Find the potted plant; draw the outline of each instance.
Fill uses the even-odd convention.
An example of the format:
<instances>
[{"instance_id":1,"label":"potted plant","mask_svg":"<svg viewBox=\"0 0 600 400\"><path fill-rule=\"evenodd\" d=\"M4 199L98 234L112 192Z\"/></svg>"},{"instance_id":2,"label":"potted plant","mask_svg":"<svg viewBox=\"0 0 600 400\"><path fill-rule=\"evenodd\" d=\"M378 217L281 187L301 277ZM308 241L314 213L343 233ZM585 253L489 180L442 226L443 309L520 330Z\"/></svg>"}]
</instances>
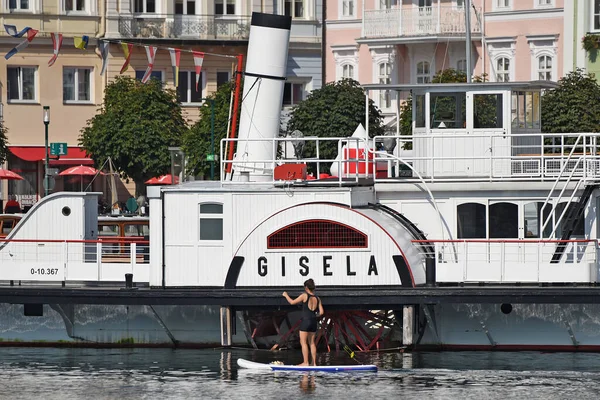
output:
<instances>
[{"instance_id":1,"label":"potted plant","mask_svg":"<svg viewBox=\"0 0 600 400\"><path fill-rule=\"evenodd\" d=\"M600 45L600 35L596 34L589 33L582 37L582 44L584 49L589 52L598 49Z\"/></svg>"}]
</instances>

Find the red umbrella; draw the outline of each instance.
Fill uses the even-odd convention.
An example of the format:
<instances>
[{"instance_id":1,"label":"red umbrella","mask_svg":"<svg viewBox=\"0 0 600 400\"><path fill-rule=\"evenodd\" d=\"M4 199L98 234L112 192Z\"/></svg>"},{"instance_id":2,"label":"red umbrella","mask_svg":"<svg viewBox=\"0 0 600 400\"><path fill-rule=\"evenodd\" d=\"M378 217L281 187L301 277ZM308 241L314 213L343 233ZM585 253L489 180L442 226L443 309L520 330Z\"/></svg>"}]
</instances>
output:
<instances>
[{"instance_id":1,"label":"red umbrella","mask_svg":"<svg viewBox=\"0 0 600 400\"><path fill-rule=\"evenodd\" d=\"M92 167L80 165L80 166L71 167L59 173L60 176L81 176L81 188L83 192L83 176L94 176L98 174L103 174L102 172Z\"/></svg>"},{"instance_id":2,"label":"red umbrella","mask_svg":"<svg viewBox=\"0 0 600 400\"><path fill-rule=\"evenodd\" d=\"M24 178L18 174L9 170L4 169L0 167L0 180L23 180Z\"/></svg>"},{"instance_id":3,"label":"red umbrella","mask_svg":"<svg viewBox=\"0 0 600 400\"><path fill-rule=\"evenodd\" d=\"M172 176L169 174L165 175L163 175L158 177L154 177L146 181L145 183L151 185L171 185L172 183ZM179 177L175 176L175 184L179 184Z\"/></svg>"}]
</instances>

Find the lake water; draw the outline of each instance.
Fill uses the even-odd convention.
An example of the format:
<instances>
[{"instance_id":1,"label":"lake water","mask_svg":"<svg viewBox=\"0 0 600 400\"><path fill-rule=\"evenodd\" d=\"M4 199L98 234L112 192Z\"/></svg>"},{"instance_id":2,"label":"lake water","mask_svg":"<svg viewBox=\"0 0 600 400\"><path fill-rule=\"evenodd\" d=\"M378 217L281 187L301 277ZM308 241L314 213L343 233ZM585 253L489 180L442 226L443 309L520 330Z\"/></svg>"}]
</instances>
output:
<instances>
[{"instance_id":1,"label":"lake water","mask_svg":"<svg viewBox=\"0 0 600 400\"><path fill-rule=\"evenodd\" d=\"M376 373L335 373L263 372L239 369L235 361L240 357L259 362L283 361L287 363L298 363L302 359L299 351L270 352L241 349L222 350L118 349L13 348L0 348L0 399L162 399L281 399L290 400L298 398L329 399L347 398L358 399L496 399L597 399L600 392L600 355L587 353L491 352L430 352L400 353L396 352L356 354L358 362L377 364L381 369ZM320 364L348 364L357 363L344 352L320 355Z\"/></svg>"}]
</instances>

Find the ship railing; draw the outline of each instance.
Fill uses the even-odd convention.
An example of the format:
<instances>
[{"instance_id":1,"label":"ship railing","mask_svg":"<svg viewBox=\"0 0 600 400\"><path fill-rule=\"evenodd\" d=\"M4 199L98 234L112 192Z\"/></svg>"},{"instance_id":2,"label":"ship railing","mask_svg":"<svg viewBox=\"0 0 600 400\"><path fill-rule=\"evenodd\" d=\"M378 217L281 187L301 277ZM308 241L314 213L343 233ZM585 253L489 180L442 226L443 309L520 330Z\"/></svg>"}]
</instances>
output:
<instances>
[{"instance_id":1,"label":"ship railing","mask_svg":"<svg viewBox=\"0 0 600 400\"><path fill-rule=\"evenodd\" d=\"M149 266L149 241L135 238L123 237L113 237L97 240L56 240L0 239L2 246L0 253L0 281L63 282L95 282L123 282L127 273L133 274L133 281L148 284L150 275Z\"/></svg>"},{"instance_id":2,"label":"ship railing","mask_svg":"<svg viewBox=\"0 0 600 400\"><path fill-rule=\"evenodd\" d=\"M223 183L239 183L256 184L289 182L317 180L321 183L325 181L329 184L339 186L358 183L361 179L369 177L368 171L373 169L372 159L369 159L369 144L366 140L359 138L351 138L293 137L283 137L259 139L223 139L220 144L220 175ZM276 168L288 164L305 164L307 177L295 174L278 178L275 172ZM243 146L251 147L255 151L259 145L262 151L276 155L275 158L260 159L253 155L245 154ZM230 170L234 170L234 176L246 172L249 176L248 180L240 181L239 179L230 181L228 176ZM237 149L233 160L228 160L226 153L230 145ZM345 159L336 157L345 153Z\"/></svg>"},{"instance_id":3,"label":"ship railing","mask_svg":"<svg viewBox=\"0 0 600 400\"><path fill-rule=\"evenodd\" d=\"M459 240L416 240L412 242L420 249L423 256L435 257L436 265L436 282L442 283L593 283L598 281L598 241L585 239L573 240L525 239L461 239ZM567 246L560 263L552 263L552 258L559 244ZM424 250L433 246L435 254L427 254Z\"/></svg>"},{"instance_id":4,"label":"ship railing","mask_svg":"<svg viewBox=\"0 0 600 400\"><path fill-rule=\"evenodd\" d=\"M378 172L373 179L380 182L401 180L413 182L423 178L429 182L482 181L520 181L527 180L555 182L568 180L574 177L586 181L594 181L600 179L600 134L596 133L559 134L521 133L510 135L497 132L484 132L468 133L449 130L442 133L435 133L408 135L390 135L374 137L371 148L373 160Z\"/></svg>"}]
</instances>

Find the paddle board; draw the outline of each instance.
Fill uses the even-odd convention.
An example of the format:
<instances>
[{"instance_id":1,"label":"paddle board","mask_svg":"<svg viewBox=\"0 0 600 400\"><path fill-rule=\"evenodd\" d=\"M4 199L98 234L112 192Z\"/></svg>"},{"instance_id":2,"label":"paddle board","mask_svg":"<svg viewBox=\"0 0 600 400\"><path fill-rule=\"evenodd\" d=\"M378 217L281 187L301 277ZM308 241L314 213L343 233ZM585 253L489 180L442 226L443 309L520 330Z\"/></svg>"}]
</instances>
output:
<instances>
[{"instance_id":1,"label":"paddle board","mask_svg":"<svg viewBox=\"0 0 600 400\"><path fill-rule=\"evenodd\" d=\"M242 368L263 370L280 371L309 371L332 372L360 372L358 371L367 372L377 372L377 365L364 365L360 364L352 365L333 365L305 366L288 365L278 364L271 364L259 363L238 358L237 362L238 366Z\"/></svg>"}]
</instances>

